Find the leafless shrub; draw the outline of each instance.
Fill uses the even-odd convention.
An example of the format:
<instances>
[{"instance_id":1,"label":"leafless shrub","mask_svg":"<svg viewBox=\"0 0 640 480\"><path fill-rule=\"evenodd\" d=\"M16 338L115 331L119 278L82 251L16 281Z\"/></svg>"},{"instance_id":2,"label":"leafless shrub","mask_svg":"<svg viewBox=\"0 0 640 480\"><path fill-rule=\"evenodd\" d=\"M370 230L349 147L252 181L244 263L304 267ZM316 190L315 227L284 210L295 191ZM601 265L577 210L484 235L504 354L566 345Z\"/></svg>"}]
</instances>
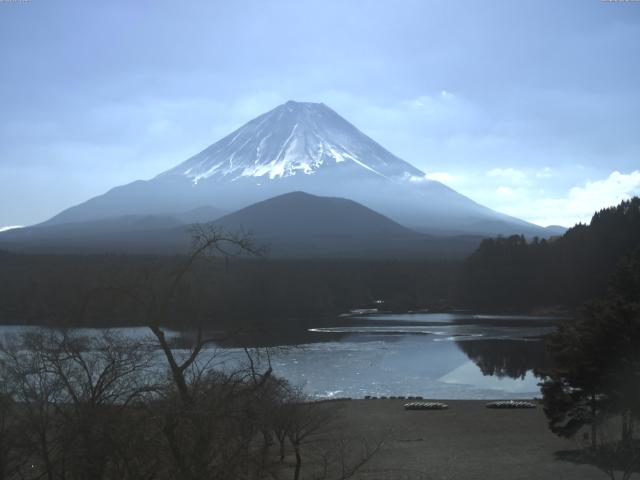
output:
<instances>
[{"instance_id":1,"label":"leafless shrub","mask_svg":"<svg viewBox=\"0 0 640 480\"><path fill-rule=\"evenodd\" d=\"M380 448L341 434L335 425L336 404L310 402L297 389L273 375L270 348L244 348L244 361L225 366L214 348L221 336L206 333L201 320L191 324L190 340L176 348L165 326L177 324L172 306L177 296L185 295L185 284L198 285L198 270L214 259L225 260L239 254L263 254L245 234L229 234L210 226L196 226L192 253L168 275L156 275L152 269L101 288L99 294L107 293L135 305L143 323L148 327L156 341L135 340L106 331L96 337L63 330L43 330L6 341L0 347L0 377L4 389L0 397L0 478L64 480L105 479L178 479L187 480L216 479L301 478L304 458L305 478L349 478ZM271 452L274 436L278 442L278 453ZM292 452L293 464L286 464L287 452ZM4 439L13 436L9 448ZM205 285L198 295L207 293Z\"/></svg>"}]
</instances>

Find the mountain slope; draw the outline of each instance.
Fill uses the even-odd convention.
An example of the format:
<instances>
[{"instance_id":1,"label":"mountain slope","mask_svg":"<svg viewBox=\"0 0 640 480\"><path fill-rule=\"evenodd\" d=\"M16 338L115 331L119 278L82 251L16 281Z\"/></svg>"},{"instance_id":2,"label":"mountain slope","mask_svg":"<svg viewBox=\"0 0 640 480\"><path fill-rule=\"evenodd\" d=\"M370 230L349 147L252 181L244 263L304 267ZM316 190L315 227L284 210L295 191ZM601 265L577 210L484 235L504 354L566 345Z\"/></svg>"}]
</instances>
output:
<instances>
[{"instance_id":1,"label":"mountain slope","mask_svg":"<svg viewBox=\"0 0 640 480\"><path fill-rule=\"evenodd\" d=\"M260 202L218 219L211 224L227 231L251 233L257 245L268 247L269 256L279 258L458 258L470 254L480 243L481 237L464 236L443 239L415 232L366 207L347 199L315 196L300 192L293 192ZM145 217L127 216L109 220L31 227L0 235L0 248L23 252L94 253L146 253L167 254L186 253L190 245L190 227L168 217Z\"/></svg>"},{"instance_id":2,"label":"mountain slope","mask_svg":"<svg viewBox=\"0 0 640 480\"><path fill-rule=\"evenodd\" d=\"M0 249L24 253L135 253L164 254L186 252L189 246L187 227L173 217L127 215L119 217L97 220L59 224L46 224L14 230L0 234Z\"/></svg>"},{"instance_id":3,"label":"mountain slope","mask_svg":"<svg viewBox=\"0 0 640 480\"><path fill-rule=\"evenodd\" d=\"M545 230L533 224L490 210L436 181L428 180L423 172L390 153L324 104L288 102L258 117L186 161L148 181L139 181L119 187L63 212L46 223L67 223L132 214L165 215L206 205L215 205L223 210L234 211L259 201L293 191L304 191L316 195L348 198L379 212L408 227L434 234L471 234L490 235L520 233L527 235L548 236Z\"/></svg>"},{"instance_id":4,"label":"mountain slope","mask_svg":"<svg viewBox=\"0 0 640 480\"><path fill-rule=\"evenodd\" d=\"M215 224L227 230L251 232L258 243L266 244L272 257L344 257L423 258L462 257L471 253L480 243L481 237L462 236L443 239L413 231L362 205L348 199L329 197L320 197L301 192L292 192L254 204L217 220Z\"/></svg>"},{"instance_id":5,"label":"mountain slope","mask_svg":"<svg viewBox=\"0 0 640 480\"><path fill-rule=\"evenodd\" d=\"M320 197L301 192L291 192L255 204L220 218L214 223L228 230L249 229L259 236L284 238L289 237L333 235L358 236L369 235L387 237L417 237L417 233L353 201L341 198Z\"/></svg>"},{"instance_id":6,"label":"mountain slope","mask_svg":"<svg viewBox=\"0 0 640 480\"><path fill-rule=\"evenodd\" d=\"M184 252L189 246L189 238L187 232L190 224L211 222L222 216L222 211L210 206L203 206L198 208L170 215L137 215L133 214L69 223L48 223L8 231L0 233L0 247L15 251L30 252L86 253L90 252L145 253L167 253Z\"/></svg>"},{"instance_id":7,"label":"mountain slope","mask_svg":"<svg viewBox=\"0 0 640 480\"><path fill-rule=\"evenodd\" d=\"M368 137L324 104L300 103L291 101L254 119L242 127L176 167L160 174L159 178L170 176L184 176L196 184L205 179L235 181L243 177L251 177L264 180L296 176L317 174L323 170L357 166L371 174L385 178L424 177L424 173L390 153Z\"/></svg>"}]
</instances>

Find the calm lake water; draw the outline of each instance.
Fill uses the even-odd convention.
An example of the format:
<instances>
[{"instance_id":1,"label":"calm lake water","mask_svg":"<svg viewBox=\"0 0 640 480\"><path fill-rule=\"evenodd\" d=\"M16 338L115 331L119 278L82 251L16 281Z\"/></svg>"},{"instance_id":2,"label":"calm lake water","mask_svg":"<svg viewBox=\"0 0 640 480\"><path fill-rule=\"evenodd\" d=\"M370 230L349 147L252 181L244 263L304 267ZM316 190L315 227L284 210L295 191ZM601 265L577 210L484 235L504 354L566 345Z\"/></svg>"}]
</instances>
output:
<instances>
[{"instance_id":1,"label":"calm lake water","mask_svg":"<svg viewBox=\"0 0 640 480\"><path fill-rule=\"evenodd\" d=\"M428 398L451 399L531 398L539 395L538 380L533 371L546 366L543 337L562 319L547 317L475 315L470 314L400 314L359 317L340 317L332 326L310 329L304 336L304 343L276 350L271 358L275 373L302 387L307 394L317 398L348 397L361 398L367 395L420 395ZM215 355L219 367L232 365L244 359L244 351L237 348L216 348L204 356ZM119 329L130 336L145 336L150 334L143 328ZM0 334L15 333L26 327L0 327Z\"/></svg>"}]
</instances>

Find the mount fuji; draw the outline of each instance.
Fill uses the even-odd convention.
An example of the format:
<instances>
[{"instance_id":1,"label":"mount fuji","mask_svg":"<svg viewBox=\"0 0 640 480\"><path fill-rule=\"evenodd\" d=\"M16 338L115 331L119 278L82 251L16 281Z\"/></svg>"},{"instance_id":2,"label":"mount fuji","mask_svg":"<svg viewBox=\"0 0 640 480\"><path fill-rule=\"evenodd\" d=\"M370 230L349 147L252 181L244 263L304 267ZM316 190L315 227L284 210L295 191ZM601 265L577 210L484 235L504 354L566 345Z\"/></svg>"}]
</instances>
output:
<instances>
[{"instance_id":1,"label":"mount fuji","mask_svg":"<svg viewBox=\"0 0 640 480\"><path fill-rule=\"evenodd\" d=\"M409 228L436 235L479 235L518 234L548 236L544 228L494 211L477 203L439 182L427 179L424 172L392 154L324 104L289 101L256 118L189 159L147 181L138 181L114 188L106 193L64 211L41 225L55 225L92 221L130 215L179 216L186 212L207 207L226 212L232 212L260 201L294 191L303 191L313 195L346 198L357 202Z\"/></svg>"}]
</instances>

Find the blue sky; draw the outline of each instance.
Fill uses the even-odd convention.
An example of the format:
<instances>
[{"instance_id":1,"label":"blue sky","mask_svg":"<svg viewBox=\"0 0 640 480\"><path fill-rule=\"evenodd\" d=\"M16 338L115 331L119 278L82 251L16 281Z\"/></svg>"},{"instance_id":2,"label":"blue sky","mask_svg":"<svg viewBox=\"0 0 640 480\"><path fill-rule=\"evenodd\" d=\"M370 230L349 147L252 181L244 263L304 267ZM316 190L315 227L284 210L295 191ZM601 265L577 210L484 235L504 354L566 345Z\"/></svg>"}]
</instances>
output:
<instances>
[{"instance_id":1,"label":"blue sky","mask_svg":"<svg viewBox=\"0 0 640 480\"><path fill-rule=\"evenodd\" d=\"M640 192L640 2L587 0L483 1L383 1L263 1L65 1L0 1L0 226L33 224L119 184L152 177L191 156L247 121L289 99L324 102L392 152L484 205L541 224L570 224L588 219L593 211Z\"/></svg>"}]
</instances>

